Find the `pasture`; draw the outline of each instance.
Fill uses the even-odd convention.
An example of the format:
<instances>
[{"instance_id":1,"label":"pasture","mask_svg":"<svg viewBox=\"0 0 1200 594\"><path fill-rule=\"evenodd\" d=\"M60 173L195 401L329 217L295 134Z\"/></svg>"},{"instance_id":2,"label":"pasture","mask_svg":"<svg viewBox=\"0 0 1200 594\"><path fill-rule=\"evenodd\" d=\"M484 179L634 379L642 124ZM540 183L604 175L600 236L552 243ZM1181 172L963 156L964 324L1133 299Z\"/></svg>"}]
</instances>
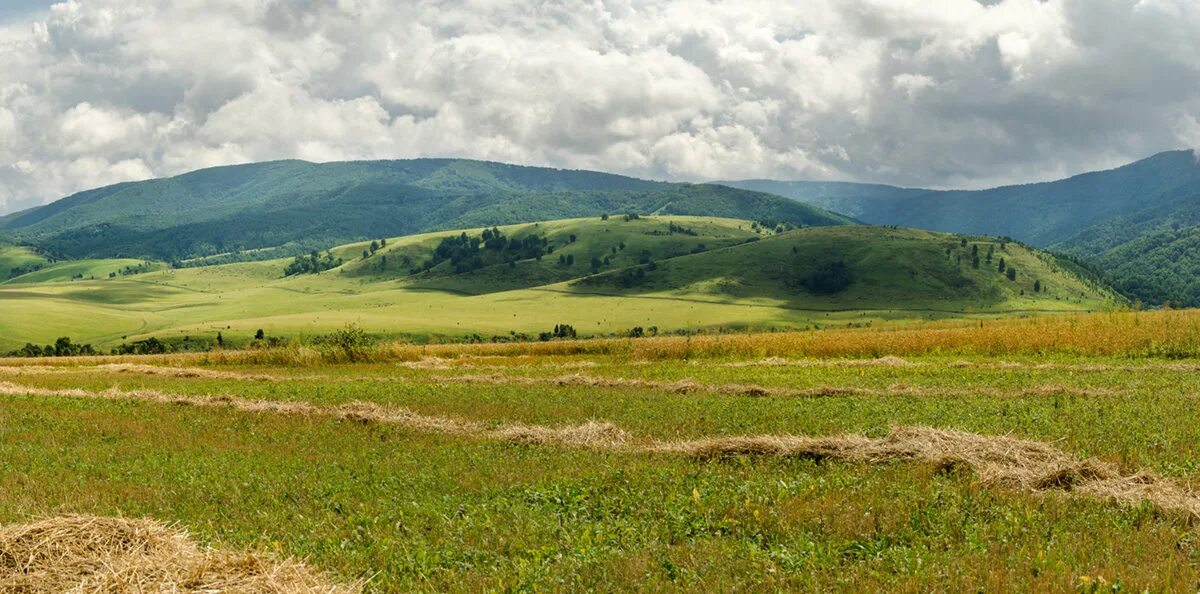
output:
<instances>
[{"instance_id":1,"label":"pasture","mask_svg":"<svg viewBox=\"0 0 1200 594\"><path fill-rule=\"evenodd\" d=\"M949 322L818 332L486 345L377 345L347 357L306 347L151 357L0 361L0 525L71 513L176 521L202 544L298 559L342 584L364 579L366 591L589 590L881 590L1192 591L1200 581L1199 497L1191 487L1200 476L1200 405L1195 397L1200 369L1200 316L1192 312L1151 312L976 323Z\"/></svg>"}]
</instances>

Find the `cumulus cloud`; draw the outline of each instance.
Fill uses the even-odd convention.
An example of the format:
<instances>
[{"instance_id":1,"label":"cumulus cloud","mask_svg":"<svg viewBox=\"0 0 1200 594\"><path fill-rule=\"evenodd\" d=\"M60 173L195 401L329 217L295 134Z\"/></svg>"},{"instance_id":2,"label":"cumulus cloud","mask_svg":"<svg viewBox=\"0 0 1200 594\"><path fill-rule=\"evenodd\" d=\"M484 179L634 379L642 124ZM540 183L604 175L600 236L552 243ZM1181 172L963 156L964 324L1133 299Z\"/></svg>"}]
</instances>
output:
<instances>
[{"instance_id":1,"label":"cumulus cloud","mask_svg":"<svg viewBox=\"0 0 1200 594\"><path fill-rule=\"evenodd\" d=\"M855 0L563 0L556 2L480 0L70 0L0 29L0 213L98 185L165 175L213 165L283 158L325 160L458 156L690 180L751 177L842 179L930 186L979 186L1045 178L1114 165L1166 149L1200 145L1200 6L1193 0Z\"/></svg>"}]
</instances>

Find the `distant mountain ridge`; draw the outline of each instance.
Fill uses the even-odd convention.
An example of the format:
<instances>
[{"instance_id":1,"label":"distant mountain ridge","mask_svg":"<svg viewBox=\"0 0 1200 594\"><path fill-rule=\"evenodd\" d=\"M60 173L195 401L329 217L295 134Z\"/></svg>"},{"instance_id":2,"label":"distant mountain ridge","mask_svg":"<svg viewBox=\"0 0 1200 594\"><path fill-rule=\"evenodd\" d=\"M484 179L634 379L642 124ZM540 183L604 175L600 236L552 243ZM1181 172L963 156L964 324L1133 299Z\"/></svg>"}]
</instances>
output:
<instances>
[{"instance_id":1,"label":"distant mountain ridge","mask_svg":"<svg viewBox=\"0 0 1200 594\"><path fill-rule=\"evenodd\" d=\"M457 159L414 159L316 164L302 161L280 161L204 169L170 178L127 183L81 192L50 204L0 218L0 243L29 243L69 257L123 257L175 259L300 242L332 245L364 238L403 235L424 231L626 212L641 214L681 214L784 221L800 225L852 224L852 219L777 196L719 186L657 182L598 172L553 169Z\"/></svg>"},{"instance_id":2,"label":"distant mountain ridge","mask_svg":"<svg viewBox=\"0 0 1200 594\"><path fill-rule=\"evenodd\" d=\"M1006 186L982 190L924 190L880 185L837 182L776 182L761 180L716 182L728 186L776 194L825 208L830 208L868 223L906 226L950 232L1007 236L1041 246L1051 246L1114 217L1131 214L1146 208L1200 192L1200 164L1191 150L1168 151L1112 170L1085 173L1056 181Z\"/></svg>"}]
</instances>

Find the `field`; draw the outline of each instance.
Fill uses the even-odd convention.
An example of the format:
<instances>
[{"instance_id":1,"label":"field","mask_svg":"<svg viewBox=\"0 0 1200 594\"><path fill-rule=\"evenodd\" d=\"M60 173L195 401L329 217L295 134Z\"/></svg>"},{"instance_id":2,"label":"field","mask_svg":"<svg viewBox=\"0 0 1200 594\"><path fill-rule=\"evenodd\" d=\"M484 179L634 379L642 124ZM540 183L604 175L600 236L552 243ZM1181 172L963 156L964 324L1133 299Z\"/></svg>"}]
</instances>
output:
<instances>
[{"instance_id":1,"label":"field","mask_svg":"<svg viewBox=\"0 0 1200 594\"><path fill-rule=\"evenodd\" d=\"M367 591L589 590L908 591L1194 591L1200 581L1200 541L1196 534L1200 448L1200 313L1181 311L933 323L810 332L474 345L385 344L354 350L295 348L144 357L0 361L0 525L71 513L150 518L183 526L204 545L298 558L344 584L365 578Z\"/></svg>"},{"instance_id":2,"label":"field","mask_svg":"<svg viewBox=\"0 0 1200 594\"><path fill-rule=\"evenodd\" d=\"M571 324L583 336L622 334L636 327L661 331L805 329L909 320L1035 315L1068 311L1101 311L1125 306L1123 299L1043 253L1001 240L875 227L806 228L779 234L733 218L670 217L553 220L501 228L511 238L543 237L555 252L506 264L493 258L469 272L455 272L448 261L417 273L443 238L482 232L478 229L391 238L382 249L362 257L370 242L345 245L331 251L345 263L320 273L284 277L288 259L177 269L135 260L66 261L0 284L0 353L31 343L47 344L62 336L104 349L153 336L178 344L187 339L214 340L218 332L232 344L245 344L261 328L269 336L303 340L356 323L379 337L437 341L544 333L559 324ZM817 294L799 285L803 278L834 262L846 262L854 278L848 287L833 294ZM1021 274L1011 281L995 269L1001 257ZM970 266L973 251L982 259L994 251L996 260ZM121 275L118 271L140 266L144 273Z\"/></svg>"}]
</instances>

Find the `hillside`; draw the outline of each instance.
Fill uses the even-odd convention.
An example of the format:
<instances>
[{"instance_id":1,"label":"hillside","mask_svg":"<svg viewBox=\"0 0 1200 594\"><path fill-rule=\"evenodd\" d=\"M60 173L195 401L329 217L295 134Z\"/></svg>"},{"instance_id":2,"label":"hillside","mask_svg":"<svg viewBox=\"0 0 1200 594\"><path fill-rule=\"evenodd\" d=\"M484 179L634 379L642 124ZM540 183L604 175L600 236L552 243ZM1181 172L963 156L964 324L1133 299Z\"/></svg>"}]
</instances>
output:
<instances>
[{"instance_id":1,"label":"hillside","mask_svg":"<svg viewBox=\"0 0 1200 594\"><path fill-rule=\"evenodd\" d=\"M578 290L608 289L631 295L662 292L736 299L775 299L788 306L832 310L899 310L952 312L1100 308L1122 300L1099 281L1072 273L1073 267L1049 254L1015 243L988 237L964 237L907 229L861 227L837 229L808 229L785 233L754 242L682 257L665 262L634 283L626 272L615 272L579 280L571 286ZM1008 268L1016 271L1014 277L1007 276ZM998 268L1003 259L1006 271Z\"/></svg>"},{"instance_id":2,"label":"hillside","mask_svg":"<svg viewBox=\"0 0 1200 594\"><path fill-rule=\"evenodd\" d=\"M234 343L247 341L261 328L269 336L313 337L355 323L374 334L425 340L435 337L536 336L560 324L571 324L582 335L623 333L637 327L665 332L704 329L798 328L869 323L875 320L933 318L1107 309L1123 301L1099 284L1074 274L1069 264L1016 243L911 230L856 226L805 228L781 232L741 220L698 217L656 217L571 219L390 238L344 245L329 251L333 268L316 273L284 274L296 261L291 258L152 272L114 277L0 284L0 349L13 349L28 341L44 344L62 335L106 347L154 336L178 345L211 343L219 333ZM998 271L999 258L1018 271L1013 280ZM980 267L972 266L973 254L980 256Z\"/></svg>"},{"instance_id":3,"label":"hillside","mask_svg":"<svg viewBox=\"0 0 1200 594\"><path fill-rule=\"evenodd\" d=\"M1200 192L1200 164L1191 150L1161 153L1116 169L1082 174L1058 181L1009 186L977 191L928 191L859 184L748 181L723 183L729 186L770 192L805 202L834 208L868 223L894 225L962 233L1008 236L1039 246L1052 245L1105 221Z\"/></svg>"},{"instance_id":4,"label":"hillside","mask_svg":"<svg viewBox=\"0 0 1200 594\"><path fill-rule=\"evenodd\" d=\"M1130 215L1119 217L1090 228L1057 244L1053 248L1090 260L1111 279L1118 289L1151 305L1157 305L1167 302L1177 305L1200 306L1200 193L1154 206Z\"/></svg>"},{"instance_id":5,"label":"hillside","mask_svg":"<svg viewBox=\"0 0 1200 594\"><path fill-rule=\"evenodd\" d=\"M48 251L74 258L128 257L175 260L295 243L300 251L368 238L407 235L425 231L615 213L702 215L788 222L801 225L832 225L852 223L848 218L774 196L720 186L662 183L588 171L571 171L452 159L419 159L411 160L314 164L297 160L204 169L172 178L121 184L80 193L48 205L0 218L0 239L38 244Z\"/></svg>"},{"instance_id":6,"label":"hillside","mask_svg":"<svg viewBox=\"0 0 1200 594\"><path fill-rule=\"evenodd\" d=\"M43 255L29 248L20 246L10 246L0 245L0 284L12 278L37 270L50 264L50 259Z\"/></svg>"}]
</instances>

